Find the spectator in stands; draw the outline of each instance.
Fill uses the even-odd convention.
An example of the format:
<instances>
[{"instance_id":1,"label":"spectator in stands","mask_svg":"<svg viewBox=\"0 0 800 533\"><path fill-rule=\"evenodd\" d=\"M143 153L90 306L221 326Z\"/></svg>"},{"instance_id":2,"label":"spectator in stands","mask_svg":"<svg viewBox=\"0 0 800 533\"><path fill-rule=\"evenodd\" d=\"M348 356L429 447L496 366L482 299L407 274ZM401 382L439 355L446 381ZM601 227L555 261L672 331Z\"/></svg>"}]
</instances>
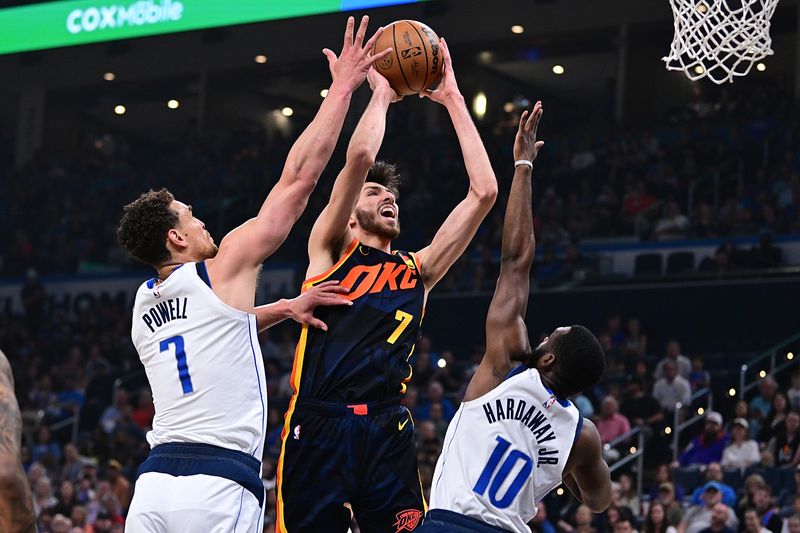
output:
<instances>
[{"instance_id":1,"label":"spectator in stands","mask_svg":"<svg viewBox=\"0 0 800 533\"><path fill-rule=\"evenodd\" d=\"M127 509L130 504L132 497L132 491L131 484L122 473L122 466L120 462L115 459L108 460L106 473L113 493L123 509Z\"/></svg>"},{"instance_id":2,"label":"spectator in stands","mask_svg":"<svg viewBox=\"0 0 800 533\"><path fill-rule=\"evenodd\" d=\"M627 394L624 399L622 404L621 411L629 420L634 425L648 428L652 435L655 426L662 422L664 417L659 404L654 398L645 392L642 382L635 379L627 384Z\"/></svg>"},{"instance_id":3,"label":"spectator in stands","mask_svg":"<svg viewBox=\"0 0 800 533\"><path fill-rule=\"evenodd\" d=\"M711 523L709 527L700 531L700 533L736 533L732 528L727 526L728 519L732 511L729 507L722 503L718 503L713 507L711 515Z\"/></svg>"},{"instance_id":4,"label":"spectator in stands","mask_svg":"<svg viewBox=\"0 0 800 533\"><path fill-rule=\"evenodd\" d=\"M778 533L773 531L764 526L759 520L758 514L755 509L747 509L744 514L741 533Z\"/></svg>"},{"instance_id":5,"label":"spectator in stands","mask_svg":"<svg viewBox=\"0 0 800 533\"><path fill-rule=\"evenodd\" d=\"M594 414L594 407L589 399L585 394L581 392L574 396L569 398L576 407L583 418L593 418Z\"/></svg>"},{"instance_id":6,"label":"spectator in stands","mask_svg":"<svg viewBox=\"0 0 800 533\"><path fill-rule=\"evenodd\" d=\"M659 500L654 500L650 505L648 510L647 517L642 530L642 533L677 533L677 529L668 523L664 507Z\"/></svg>"},{"instance_id":7,"label":"spectator in stands","mask_svg":"<svg viewBox=\"0 0 800 533\"><path fill-rule=\"evenodd\" d=\"M785 521L784 527L782 531L784 533L800 533L800 514L794 514Z\"/></svg>"},{"instance_id":8,"label":"spectator in stands","mask_svg":"<svg viewBox=\"0 0 800 533\"><path fill-rule=\"evenodd\" d=\"M730 433L731 438L723 453L721 465L726 468L738 468L743 470L759 462L760 460L760 453L758 445L754 440L750 439L748 434L749 424L745 418L735 418L731 424Z\"/></svg>"},{"instance_id":9,"label":"spectator in stands","mask_svg":"<svg viewBox=\"0 0 800 533\"><path fill-rule=\"evenodd\" d=\"M789 408L787 397L782 392L778 392L773 395L771 408L768 415L764 418L758 437L759 442L768 442L779 432L785 429L785 421Z\"/></svg>"},{"instance_id":10,"label":"spectator in stands","mask_svg":"<svg viewBox=\"0 0 800 533\"><path fill-rule=\"evenodd\" d=\"M785 504L781 507L780 512L781 517L786 518L800 514L800 492L798 492L798 487L797 480L800 475L800 469L796 469L795 474L795 489L794 493L788 493L784 498ZM786 526L786 522L784 520L784 526Z\"/></svg>"},{"instance_id":11,"label":"spectator in stands","mask_svg":"<svg viewBox=\"0 0 800 533\"><path fill-rule=\"evenodd\" d=\"M800 453L799 449L800 441L800 412L793 410L786 415L784 427L770 441L767 447L774 457L776 466L797 466L800 462Z\"/></svg>"},{"instance_id":12,"label":"spectator in stands","mask_svg":"<svg viewBox=\"0 0 800 533\"><path fill-rule=\"evenodd\" d=\"M736 402L734 409L734 418L741 418L747 420L749 424L748 433L749 438L756 439L759 427L759 422L753 418L749 416L749 407L746 401L740 400Z\"/></svg>"},{"instance_id":13,"label":"spectator in stands","mask_svg":"<svg viewBox=\"0 0 800 533\"><path fill-rule=\"evenodd\" d=\"M36 443L31 446L31 457L33 461L39 462L43 462L55 465L61 460L61 447L57 442L53 442L49 428L43 425L38 429Z\"/></svg>"},{"instance_id":14,"label":"spectator in stands","mask_svg":"<svg viewBox=\"0 0 800 533\"><path fill-rule=\"evenodd\" d=\"M633 526L633 519L630 515L626 514L621 514L619 518L614 525L613 529L613 533L638 533Z\"/></svg>"},{"instance_id":15,"label":"spectator in stands","mask_svg":"<svg viewBox=\"0 0 800 533\"><path fill-rule=\"evenodd\" d=\"M710 373L704 369L703 359L700 357L694 357L692 360L692 369L689 378L690 385L693 392L709 386L711 381Z\"/></svg>"},{"instance_id":16,"label":"spectator in stands","mask_svg":"<svg viewBox=\"0 0 800 533\"><path fill-rule=\"evenodd\" d=\"M681 504L676 498L676 490L675 485L671 482L663 482L659 485L657 501L663 505L666 515L667 523L671 526L678 526L684 516L684 510Z\"/></svg>"},{"instance_id":17,"label":"spectator in stands","mask_svg":"<svg viewBox=\"0 0 800 533\"><path fill-rule=\"evenodd\" d=\"M427 390L427 401L417 408L417 416L422 420L429 420L431 407L435 402L442 405L444 421L449 422L452 418L456 410L453 405L448 399L444 397L444 390L441 384L437 381L431 381Z\"/></svg>"},{"instance_id":18,"label":"spectator in stands","mask_svg":"<svg viewBox=\"0 0 800 533\"><path fill-rule=\"evenodd\" d=\"M791 387L787 391L787 395L791 408L791 409L795 409L800 410L800 373L794 373L791 378Z\"/></svg>"},{"instance_id":19,"label":"spectator in stands","mask_svg":"<svg viewBox=\"0 0 800 533\"><path fill-rule=\"evenodd\" d=\"M594 533L596 530L592 526L593 517L589 508L584 505L579 505L575 511L572 520L572 524L564 520L558 521L559 531L565 531L569 533Z\"/></svg>"},{"instance_id":20,"label":"spectator in stands","mask_svg":"<svg viewBox=\"0 0 800 533\"><path fill-rule=\"evenodd\" d=\"M777 381L771 376L767 376L759 382L759 388L760 394L753 399L749 405L750 415L757 420L761 420L770 412L773 398L778 389Z\"/></svg>"},{"instance_id":21,"label":"spectator in stands","mask_svg":"<svg viewBox=\"0 0 800 533\"><path fill-rule=\"evenodd\" d=\"M58 512L53 518L51 522L50 529L50 533L70 533L72 526L72 521L62 514Z\"/></svg>"},{"instance_id":22,"label":"spectator in stands","mask_svg":"<svg viewBox=\"0 0 800 533\"><path fill-rule=\"evenodd\" d=\"M633 484L633 480L629 474L621 474L619 478L619 494L618 505L623 506L633 511L634 514L638 516L641 512L641 504L640 499Z\"/></svg>"},{"instance_id":23,"label":"spectator in stands","mask_svg":"<svg viewBox=\"0 0 800 533\"><path fill-rule=\"evenodd\" d=\"M647 345L647 336L641 330L640 320L636 318L630 318L627 322L627 331L620 347L624 354L629 357L632 355L638 357L642 357L646 355Z\"/></svg>"},{"instance_id":24,"label":"spectator in stands","mask_svg":"<svg viewBox=\"0 0 800 533\"><path fill-rule=\"evenodd\" d=\"M782 520L779 511L774 505L772 494L772 488L768 485L756 489L754 497L754 509L757 513L759 521L761 524L774 533L779 533L782 528Z\"/></svg>"},{"instance_id":25,"label":"spectator in stands","mask_svg":"<svg viewBox=\"0 0 800 533\"><path fill-rule=\"evenodd\" d=\"M545 502L542 501L537 504L537 513L533 520L528 525L531 529L532 533L556 533L556 529L553 524L548 520L547 509ZM591 529L583 533L594 533L594 530Z\"/></svg>"},{"instance_id":26,"label":"spectator in stands","mask_svg":"<svg viewBox=\"0 0 800 533\"><path fill-rule=\"evenodd\" d=\"M628 418L619 413L619 403L613 396L609 395L603 399L601 406L601 414L595 423L600 436L602 444L608 443L630 431L630 424Z\"/></svg>"},{"instance_id":27,"label":"spectator in stands","mask_svg":"<svg viewBox=\"0 0 800 533\"><path fill-rule=\"evenodd\" d=\"M686 513L678 528L679 533L698 533L702 530L711 527L711 523L712 511L717 504L722 504L722 496L718 483L714 481L710 481L703 486L702 504L698 505L692 505ZM738 525L738 520L732 510L729 510L726 525L732 529L736 529Z\"/></svg>"},{"instance_id":28,"label":"spectator in stands","mask_svg":"<svg viewBox=\"0 0 800 533\"><path fill-rule=\"evenodd\" d=\"M653 233L654 240L662 240L683 239L688 238L689 224L689 219L681 213L680 206L674 201L670 201L664 206L663 215L656 223Z\"/></svg>"},{"instance_id":29,"label":"spectator in stands","mask_svg":"<svg viewBox=\"0 0 800 533\"><path fill-rule=\"evenodd\" d=\"M711 462L705 470L705 476L706 482L714 481L718 483L720 492L722 493L722 503L732 508L736 505L737 501L736 493L734 489L723 482L723 472L720 463ZM698 504L702 503L702 499L703 487L699 487L692 493L692 504Z\"/></svg>"},{"instance_id":30,"label":"spectator in stands","mask_svg":"<svg viewBox=\"0 0 800 533\"><path fill-rule=\"evenodd\" d=\"M750 474L745 480L744 485L743 496L739 501L737 507L737 514L742 517L743 517L746 510L755 506L755 494L757 490L766 486L766 483L763 477L759 474Z\"/></svg>"},{"instance_id":31,"label":"spectator in stands","mask_svg":"<svg viewBox=\"0 0 800 533\"><path fill-rule=\"evenodd\" d=\"M657 380L653 389L653 396L659 403L664 411L669 413L674 412L676 404L681 402L684 406L689 403L691 396L691 388L689 382L677 373L677 367L675 362L671 360L667 360L662 367L664 376Z\"/></svg>"},{"instance_id":32,"label":"spectator in stands","mask_svg":"<svg viewBox=\"0 0 800 533\"><path fill-rule=\"evenodd\" d=\"M712 462L720 462L728 439L727 435L723 430L723 420L721 415L715 411L708 411L705 418L704 430L702 434L694 438L687 448L680 456L679 461L682 466L694 464L702 464L707 465Z\"/></svg>"},{"instance_id":33,"label":"spectator in stands","mask_svg":"<svg viewBox=\"0 0 800 533\"><path fill-rule=\"evenodd\" d=\"M655 369L654 375L657 380L665 376L664 368L667 363L671 361L675 364L679 375L688 381L692 370L691 360L681 353L681 347L679 342L673 339L668 342L666 348L666 357L660 360Z\"/></svg>"},{"instance_id":34,"label":"spectator in stands","mask_svg":"<svg viewBox=\"0 0 800 533\"><path fill-rule=\"evenodd\" d=\"M76 481L81 470L86 465L86 459L80 456L77 446L71 443L69 443L64 446L64 464L61 470L61 478L72 482Z\"/></svg>"}]
</instances>

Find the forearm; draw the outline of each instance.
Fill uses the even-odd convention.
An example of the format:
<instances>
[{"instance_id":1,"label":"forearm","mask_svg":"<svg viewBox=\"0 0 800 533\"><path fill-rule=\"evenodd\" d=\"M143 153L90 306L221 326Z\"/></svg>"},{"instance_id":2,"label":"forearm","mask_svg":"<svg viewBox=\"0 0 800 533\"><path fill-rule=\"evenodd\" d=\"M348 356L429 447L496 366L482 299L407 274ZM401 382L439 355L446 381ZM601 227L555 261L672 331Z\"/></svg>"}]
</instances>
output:
<instances>
[{"instance_id":1,"label":"forearm","mask_svg":"<svg viewBox=\"0 0 800 533\"><path fill-rule=\"evenodd\" d=\"M373 92L371 99L354 132L348 146L347 155L348 164L356 163L365 165L368 169L377 156L385 135L387 112L393 96L390 91L379 89Z\"/></svg>"},{"instance_id":2,"label":"forearm","mask_svg":"<svg viewBox=\"0 0 800 533\"><path fill-rule=\"evenodd\" d=\"M524 270L527 277L535 252L535 239L533 227L532 198L532 169L525 165L516 167L504 220L504 229L502 241L502 261L518 264L520 270Z\"/></svg>"},{"instance_id":3,"label":"forearm","mask_svg":"<svg viewBox=\"0 0 800 533\"><path fill-rule=\"evenodd\" d=\"M350 103L352 94L349 90L334 82L331 86L315 117L294 144L287 157L286 166L293 176L310 179L316 182L330 159L339 137Z\"/></svg>"},{"instance_id":4,"label":"forearm","mask_svg":"<svg viewBox=\"0 0 800 533\"><path fill-rule=\"evenodd\" d=\"M292 317L292 312L290 311L289 300L282 299L273 303L260 306L255 308L255 312L257 319L257 323L258 331L261 332L282 322L287 319Z\"/></svg>"},{"instance_id":5,"label":"forearm","mask_svg":"<svg viewBox=\"0 0 800 533\"><path fill-rule=\"evenodd\" d=\"M470 194L474 194L479 199L486 202L490 208L497 194L497 182L489 158L479 134L466 106L463 97L459 95L446 104L447 109L456 132L462 152L466 169L470 180Z\"/></svg>"}]
</instances>

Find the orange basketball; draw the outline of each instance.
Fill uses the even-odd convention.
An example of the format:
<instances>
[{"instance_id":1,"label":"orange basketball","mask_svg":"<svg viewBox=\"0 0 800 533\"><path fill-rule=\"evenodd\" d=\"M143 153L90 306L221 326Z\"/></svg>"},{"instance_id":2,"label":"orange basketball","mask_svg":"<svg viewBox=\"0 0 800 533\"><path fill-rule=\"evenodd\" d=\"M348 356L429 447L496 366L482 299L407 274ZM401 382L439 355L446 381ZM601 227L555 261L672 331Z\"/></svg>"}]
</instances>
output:
<instances>
[{"instance_id":1,"label":"orange basketball","mask_svg":"<svg viewBox=\"0 0 800 533\"><path fill-rule=\"evenodd\" d=\"M383 59L375 64L376 70L387 78L392 88L400 95L411 95L435 87L441 78L443 70L443 61L439 43L439 37L425 24L411 20L401 20L388 25L373 47L373 54L378 53L390 47L394 50Z\"/></svg>"}]
</instances>

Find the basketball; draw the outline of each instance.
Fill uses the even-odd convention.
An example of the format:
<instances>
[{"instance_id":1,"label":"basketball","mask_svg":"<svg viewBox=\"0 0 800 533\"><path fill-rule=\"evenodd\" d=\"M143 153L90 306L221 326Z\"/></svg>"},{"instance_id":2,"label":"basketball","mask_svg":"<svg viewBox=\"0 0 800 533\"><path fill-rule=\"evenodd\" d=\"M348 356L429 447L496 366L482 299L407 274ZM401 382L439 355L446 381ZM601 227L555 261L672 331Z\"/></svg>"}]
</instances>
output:
<instances>
[{"instance_id":1,"label":"basketball","mask_svg":"<svg viewBox=\"0 0 800 533\"><path fill-rule=\"evenodd\" d=\"M387 78L392 88L400 95L411 95L436 86L442 76L443 62L439 44L439 38L433 30L423 23L411 20L401 20L388 25L373 47L374 55L392 46L393 52L375 64L376 70Z\"/></svg>"}]
</instances>

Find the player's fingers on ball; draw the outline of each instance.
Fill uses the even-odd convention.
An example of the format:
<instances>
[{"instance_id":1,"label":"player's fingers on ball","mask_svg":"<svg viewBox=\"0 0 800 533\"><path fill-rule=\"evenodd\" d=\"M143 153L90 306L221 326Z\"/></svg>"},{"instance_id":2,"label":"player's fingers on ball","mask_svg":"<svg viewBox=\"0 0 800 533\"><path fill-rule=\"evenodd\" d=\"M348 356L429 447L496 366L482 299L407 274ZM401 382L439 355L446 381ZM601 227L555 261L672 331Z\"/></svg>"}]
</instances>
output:
<instances>
[{"instance_id":1,"label":"player's fingers on ball","mask_svg":"<svg viewBox=\"0 0 800 533\"><path fill-rule=\"evenodd\" d=\"M444 38L440 38L440 43L444 60L445 67L452 67L452 62L451 57L448 46Z\"/></svg>"},{"instance_id":2,"label":"player's fingers on ball","mask_svg":"<svg viewBox=\"0 0 800 533\"><path fill-rule=\"evenodd\" d=\"M374 55L370 55L368 58L368 65L372 65L378 61L389 55L392 51L394 50L390 47Z\"/></svg>"},{"instance_id":3,"label":"player's fingers on ball","mask_svg":"<svg viewBox=\"0 0 800 533\"><path fill-rule=\"evenodd\" d=\"M364 45L365 50L369 50L371 51L374 45L377 40L383 33L385 28L381 25L367 42L365 46Z\"/></svg>"},{"instance_id":4,"label":"player's fingers on ball","mask_svg":"<svg viewBox=\"0 0 800 533\"><path fill-rule=\"evenodd\" d=\"M355 41L355 46L361 48L366 32L366 30L368 25L369 19L368 15L364 15L361 20L359 27L356 34Z\"/></svg>"}]
</instances>

